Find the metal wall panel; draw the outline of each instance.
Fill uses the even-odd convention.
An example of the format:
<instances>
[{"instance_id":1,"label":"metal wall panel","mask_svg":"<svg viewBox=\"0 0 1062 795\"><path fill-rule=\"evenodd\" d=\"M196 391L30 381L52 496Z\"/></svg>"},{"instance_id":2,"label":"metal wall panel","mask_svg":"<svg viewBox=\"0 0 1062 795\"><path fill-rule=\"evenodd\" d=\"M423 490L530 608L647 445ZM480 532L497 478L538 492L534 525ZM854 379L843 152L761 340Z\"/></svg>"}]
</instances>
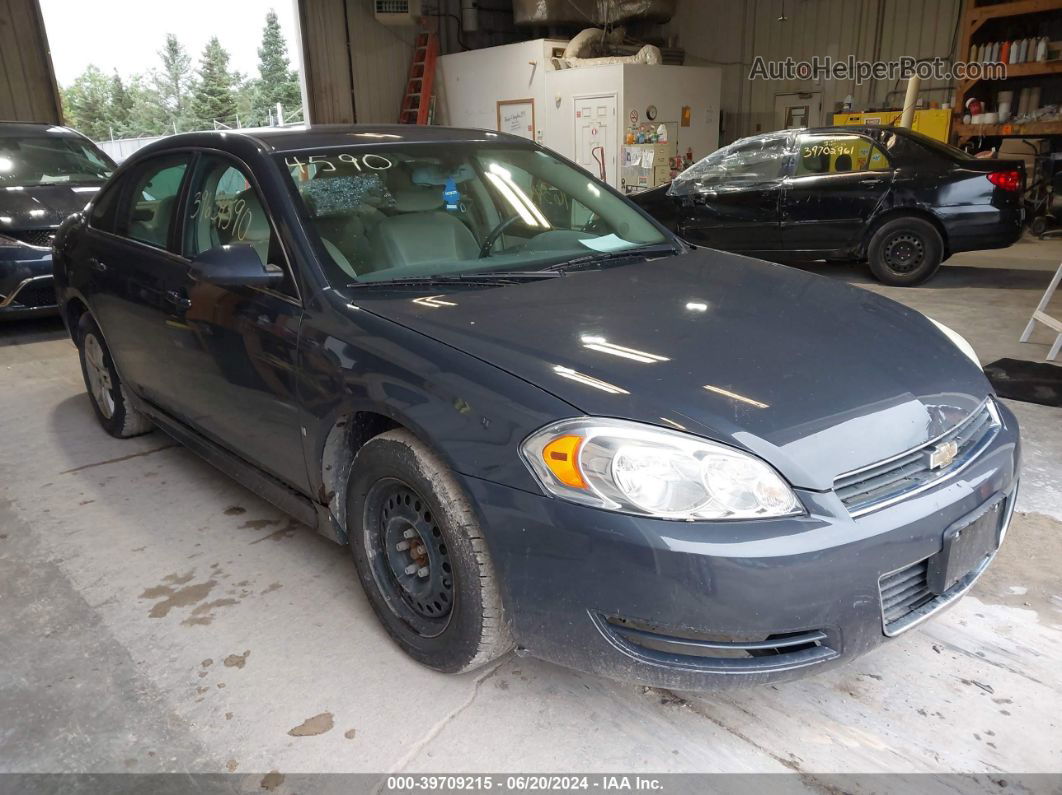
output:
<instances>
[{"instance_id":1,"label":"metal wall panel","mask_svg":"<svg viewBox=\"0 0 1062 795\"><path fill-rule=\"evenodd\" d=\"M861 60L890 60L903 56L925 58L950 55L962 0L682 0L678 13L666 29L687 52L686 64L724 66L724 141L776 128L775 101L777 94L799 92L822 92L822 123L827 123L846 95L853 94L855 108L888 103L900 107L905 86L891 81L867 82L857 86L854 81L783 81L747 80L749 70L757 54L767 60L807 60L816 55L844 59L850 54ZM925 99L943 101L948 98L946 81L923 81Z\"/></svg>"},{"instance_id":2,"label":"metal wall panel","mask_svg":"<svg viewBox=\"0 0 1062 795\"><path fill-rule=\"evenodd\" d=\"M355 110L358 123L393 123L397 122L412 57L415 29L411 27L385 26L374 21L372 0L346 0L348 29L354 86Z\"/></svg>"},{"instance_id":3,"label":"metal wall panel","mask_svg":"<svg viewBox=\"0 0 1062 795\"><path fill-rule=\"evenodd\" d=\"M298 0L303 59L305 66L310 119L315 123L349 122L368 123L393 123L397 120L411 60L415 28L380 25L373 17L373 0Z\"/></svg>"},{"instance_id":4,"label":"metal wall panel","mask_svg":"<svg viewBox=\"0 0 1062 795\"><path fill-rule=\"evenodd\" d=\"M35 122L57 124L61 121L60 105L41 14L37 0L0 0L0 120Z\"/></svg>"},{"instance_id":5,"label":"metal wall panel","mask_svg":"<svg viewBox=\"0 0 1062 795\"><path fill-rule=\"evenodd\" d=\"M299 34L305 83L307 116L313 123L353 123L355 116L345 8L343 0L300 0L298 6Z\"/></svg>"}]
</instances>

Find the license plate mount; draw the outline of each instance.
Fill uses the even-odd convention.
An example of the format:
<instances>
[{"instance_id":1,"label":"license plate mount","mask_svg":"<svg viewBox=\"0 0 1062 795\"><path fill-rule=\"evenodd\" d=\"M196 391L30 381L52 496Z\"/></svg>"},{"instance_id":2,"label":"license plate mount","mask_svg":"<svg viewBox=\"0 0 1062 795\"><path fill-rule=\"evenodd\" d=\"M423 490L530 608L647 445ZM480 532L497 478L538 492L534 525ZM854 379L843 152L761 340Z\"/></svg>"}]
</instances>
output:
<instances>
[{"instance_id":1,"label":"license plate mount","mask_svg":"<svg viewBox=\"0 0 1062 795\"><path fill-rule=\"evenodd\" d=\"M946 592L978 566L998 548L1004 501L1001 496L995 500L955 523L944 531L941 551L928 559L927 584L931 592L938 595Z\"/></svg>"}]
</instances>

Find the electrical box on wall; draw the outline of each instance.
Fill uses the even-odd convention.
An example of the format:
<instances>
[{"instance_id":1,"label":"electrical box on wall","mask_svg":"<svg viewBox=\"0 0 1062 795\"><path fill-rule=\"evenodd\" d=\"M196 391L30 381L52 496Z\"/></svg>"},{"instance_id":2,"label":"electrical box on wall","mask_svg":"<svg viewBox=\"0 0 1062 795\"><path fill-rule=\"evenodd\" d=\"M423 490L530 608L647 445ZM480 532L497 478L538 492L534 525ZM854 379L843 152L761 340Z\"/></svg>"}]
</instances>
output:
<instances>
[{"instance_id":1,"label":"electrical box on wall","mask_svg":"<svg viewBox=\"0 0 1062 795\"><path fill-rule=\"evenodd\" d=\"M523 136L551 148L617 188L631 192L666 183L689 159L698 160L718 148L721 69L706 67L613 63L554 70L550 56L564 41L541 39L441 56L438 63L438 116L442 124L498 130Z\"/></svg>"},{"instance_id":2,"label":"electrical box on wall","mask_svg":"<svg viewBox=\"0 0 1062 795\"><path fill-rule=\"evenodd\" d=\"M381 24L396 26L413 26L421 15L421 0L373 0L374 6L374 19Z\"/></svg>"}]
</instances>

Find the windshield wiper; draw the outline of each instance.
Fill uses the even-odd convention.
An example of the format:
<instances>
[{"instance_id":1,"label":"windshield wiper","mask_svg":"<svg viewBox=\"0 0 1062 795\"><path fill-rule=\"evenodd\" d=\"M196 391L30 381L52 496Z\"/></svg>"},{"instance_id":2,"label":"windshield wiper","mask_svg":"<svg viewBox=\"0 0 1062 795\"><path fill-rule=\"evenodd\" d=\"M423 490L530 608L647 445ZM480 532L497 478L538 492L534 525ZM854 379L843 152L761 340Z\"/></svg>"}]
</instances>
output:
<instances>
[{"instance_id":1,"label":"windshield wiper","mask_svg":"<svg viewBox=\"0 0 1062 795\"><path fill-rule=\"evenodd\" d=\"M411 287L445 285L482 286L538 280L564 276L564 272L545 270L533 271L491 271L453 274L443 274L356 282L346 285L355 288L407 286Z\"/></svg>"},{"instance_id":2,"label":"windshield wiper","mask_svg":"<svg viewBox=\"0 0 1062 795\"><path fill-rule=\"evenodd\" d=\"M682 251L676 246L668 243L652 244L608 252L596 252L575 257L550 266L545 270L552 272L564 272L578 268L582 266L623 259L645 257L655 254L677 254Z\"/></svg>"}]
</instances>

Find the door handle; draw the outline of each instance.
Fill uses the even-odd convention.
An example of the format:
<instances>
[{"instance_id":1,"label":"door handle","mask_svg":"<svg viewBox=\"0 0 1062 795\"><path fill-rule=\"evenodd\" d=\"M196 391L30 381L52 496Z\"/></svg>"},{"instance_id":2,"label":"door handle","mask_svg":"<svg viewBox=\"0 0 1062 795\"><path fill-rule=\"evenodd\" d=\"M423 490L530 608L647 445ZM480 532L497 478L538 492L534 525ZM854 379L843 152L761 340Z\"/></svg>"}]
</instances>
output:
<instances>
[{"instance_id":1,"label":"door handle","mask_svg":"<svg viewBox=\"0 0 1062 795\"><path fill-rule=\"evenodd\" d=\"M182 310L186 310L191 307L192 303L190 299L184 296L175 290L170 290L165 293L165 298L178 309Z\"/></svg>"},{"instance_id":2,"label":"door handle","mask_svg":"<svg viewBox=\"0 0 1062 795\"><path fill-rule=\"evenodd\" d=\"M876 177L869 177L860 180L859 183L863 185L872 186L882 184L883 179Z\"/></svg>"},{"instance_id":3,"label":"door handle","mask_svg":"<svg viewBox=\"0 0 1062 795\"><path fill-rule=\"evenodd\" d=\"M106 264L94 257L90 257L87 261L88 266L93 270L101 273L107 270Z\"/></svg>"}]
</instances>

